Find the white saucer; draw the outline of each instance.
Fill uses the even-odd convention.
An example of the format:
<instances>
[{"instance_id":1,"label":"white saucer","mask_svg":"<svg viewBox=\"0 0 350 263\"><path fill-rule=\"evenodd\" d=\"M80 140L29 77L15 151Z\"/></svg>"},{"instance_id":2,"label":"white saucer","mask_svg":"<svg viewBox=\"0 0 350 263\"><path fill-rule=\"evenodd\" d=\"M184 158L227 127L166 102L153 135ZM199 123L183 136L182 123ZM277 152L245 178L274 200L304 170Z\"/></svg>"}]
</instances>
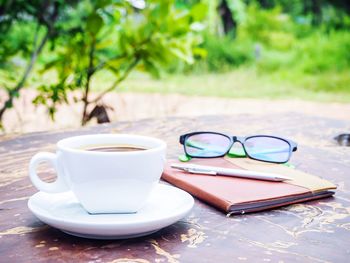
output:
<instances>
[{"instance_id":1,"label":"white saucer","mask_svg":"<svg viewBox=\"0 0 350 263\"><path fill-rule=\"evenodd\" d=\"M72 192L68 192L56 194L50 194L42 192L38 192L31 197L28 202L28 206L35 216L45 223L51 226L59 229L69 234L81 237L99 239L122 239L143 236L157 231L176 222L185 216L193 207L194 201L191 195L180 189L160 183L152 193L146 205L139 211L133 214L97 214L93 215L86 212L78 202Z\"/></svg>"}]
</instances>

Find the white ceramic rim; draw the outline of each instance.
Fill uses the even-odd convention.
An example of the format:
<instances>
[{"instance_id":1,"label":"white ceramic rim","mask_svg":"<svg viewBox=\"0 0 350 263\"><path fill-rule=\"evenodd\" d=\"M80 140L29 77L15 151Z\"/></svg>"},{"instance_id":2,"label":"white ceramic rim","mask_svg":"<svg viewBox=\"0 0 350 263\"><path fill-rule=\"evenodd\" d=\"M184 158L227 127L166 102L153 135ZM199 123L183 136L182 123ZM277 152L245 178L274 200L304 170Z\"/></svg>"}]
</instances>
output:
<instances>
[{"instance_id":1,"label":"white ceramic rim","mask_svg":"<svg viewBox=\"0 0 350 263\"><path fill-rule=\"evenodd\" d=\"M161 151L166 149L166 143L162 140L157 138L146 136L131 134L90 134L86 135L82 135L69 137L61 140L57 142L57 149L68 152L75 153L91 155L131 155L140 154L140 152L145 153L151 153ZM69 144L77 141L84 140L95 139L102 138L106 139L107 138L115 139L118 137L122 137L126 138L126 137L149 141L149 142L154 144L156 146L140 151L118 152L87 151L83 149L75 148L73 146L69 146ZM86 146L90 145L88 143L87 142ZM133 144L136 146L138 144ZM132 143L129 144L133 145Z\"/></svg>"}]
</instances>

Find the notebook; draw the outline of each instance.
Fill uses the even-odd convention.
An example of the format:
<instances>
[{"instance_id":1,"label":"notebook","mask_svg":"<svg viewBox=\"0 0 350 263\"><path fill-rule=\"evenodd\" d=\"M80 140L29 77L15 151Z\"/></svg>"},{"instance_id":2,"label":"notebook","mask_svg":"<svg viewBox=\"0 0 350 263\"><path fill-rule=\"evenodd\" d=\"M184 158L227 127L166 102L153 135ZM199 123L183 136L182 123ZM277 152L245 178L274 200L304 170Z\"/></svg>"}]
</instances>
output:
<instances>
[{"instance_id":1,"label":"notebook","mask_svg":"<svg viewBox=\"0 0 350 263\"><path fill-rule=\"evenodd\" d=\"M226 158L191 159L190 163L230 168L239 169L243 169L273 173L287 176L294 179L282 182L275 182L226 176L212 175L193 174L169 167L171 164L179 161L169 161L162 175L162 179L190 193L199 199L229 214L241 214L260 211L279 207L287 205L332 196L336 187L334 184L318 177L283 165L259 162L245 158Z\"/></svg>"}]
</instances>

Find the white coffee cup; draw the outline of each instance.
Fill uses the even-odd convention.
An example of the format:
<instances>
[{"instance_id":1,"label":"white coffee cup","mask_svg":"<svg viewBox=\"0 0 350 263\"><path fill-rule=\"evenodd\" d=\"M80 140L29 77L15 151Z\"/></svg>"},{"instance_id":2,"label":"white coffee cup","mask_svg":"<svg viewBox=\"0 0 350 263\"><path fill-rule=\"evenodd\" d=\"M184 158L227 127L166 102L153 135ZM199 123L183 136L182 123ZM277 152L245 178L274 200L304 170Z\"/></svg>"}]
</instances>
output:
<instances>
[{"instance_id":1,"label":"white coffee cup","mask_svg":"<svg viewBox=\"0 0 350 263\"><path fill-rule=\"evenodd\" d=\"M145 203L150 193L158 183L164 167L166 151L166 143L159 139L144 136L121 134L98 134L94 135L87 135L72 137L61 140L57 143L57 149L56 154L47 152L40 152L33 156L30 162L29 169L30 178L35 187L41 191L51 193L57 193L71 190L87 212L92 213L136 213ZM43 162L47 162L51 164L57 173L57 178L55 182L49 183L42 181L38 176L36 170L38 165ZM113 152L95 151L90 151L85 149L99 145L126 145L145 148L144 150Z\"/></svg>"}]
</instances>

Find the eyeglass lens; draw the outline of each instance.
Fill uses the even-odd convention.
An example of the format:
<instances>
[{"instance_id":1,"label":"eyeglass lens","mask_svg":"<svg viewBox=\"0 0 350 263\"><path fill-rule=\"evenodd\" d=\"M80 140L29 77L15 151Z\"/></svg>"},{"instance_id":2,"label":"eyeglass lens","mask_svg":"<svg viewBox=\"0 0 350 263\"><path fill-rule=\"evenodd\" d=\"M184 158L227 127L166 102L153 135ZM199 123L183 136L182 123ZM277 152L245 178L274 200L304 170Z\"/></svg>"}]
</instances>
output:
<instances>
[{"instance_id":1,"label":"eyeglass lens","mask_svg":"<svg viewBox=\"0 0 350 263\"><path fill-rule=\"evenodd\" d=\"M215 157L223 155L227 152L230 146L231 142L229 138L225 136L218 134L206 133L201 134L196 134L191 136L186 139L185 144L185 149L187 153L193 157Z\"/></svg>"},{"instance_id":2,"label":"eyeglass lens","mask_svg":"<svg viewBox=\"0 0 350 263\"><path fill-rule=\"evenodd\" d=\"M290 156L291 148L290 144L283 140L276 138L270 137L258 136L256 137L252 137L247 139L244 144L247 154L251 157L260 160L272 162L287 162Z\"/></svg>"}]
</instances>

